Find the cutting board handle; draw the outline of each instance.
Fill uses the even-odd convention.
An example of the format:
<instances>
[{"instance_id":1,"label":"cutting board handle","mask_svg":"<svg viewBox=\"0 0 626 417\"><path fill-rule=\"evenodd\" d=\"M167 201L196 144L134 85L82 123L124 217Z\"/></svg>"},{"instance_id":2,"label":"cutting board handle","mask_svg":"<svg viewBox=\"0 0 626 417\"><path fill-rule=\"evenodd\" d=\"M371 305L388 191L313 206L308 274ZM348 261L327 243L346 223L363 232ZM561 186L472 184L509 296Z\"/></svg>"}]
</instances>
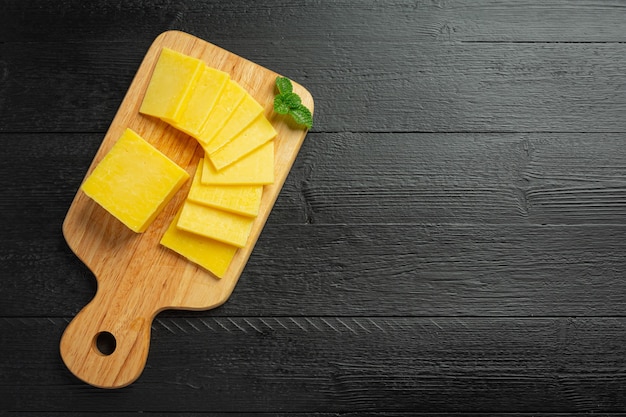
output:
<instances>
[{"instance_id":1,"label":"cutting board handle","mask_svg":"<svg viewBox=\"0 0 626 417\"><path fill-rule=\"evenodd\" d=\"M68 368L75 376L91 385L102 388L120 388L130 384L139 377L145 366L149 349L151 324L154 314L148 314L140 309L143 303L127 305L117 302L120 298L111 297L109 292L99 288L94 299L81 310L69 324L60 340L60 352L63 360Z\"/></svg>"}]
</instances>

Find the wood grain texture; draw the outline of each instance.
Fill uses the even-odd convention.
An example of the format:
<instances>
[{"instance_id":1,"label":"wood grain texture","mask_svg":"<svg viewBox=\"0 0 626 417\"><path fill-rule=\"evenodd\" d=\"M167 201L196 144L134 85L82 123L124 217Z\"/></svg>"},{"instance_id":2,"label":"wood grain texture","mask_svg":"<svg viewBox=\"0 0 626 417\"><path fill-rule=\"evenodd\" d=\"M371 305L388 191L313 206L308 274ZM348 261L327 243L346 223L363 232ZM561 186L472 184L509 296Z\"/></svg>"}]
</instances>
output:
<instances>
[{"instance_id":1,"label":"wood grain texture","mask_svg":"<svg viewBox=\"0 0 626 417\"><path fill-rule=\"evenodd\" d=\"M118 391L101 391L80 383L55 359L53 343L68 322L60 319L0 319L0 334L11 333L13 337L0 339L4 351L11 352L0 379L5 394L0 401L2 410L37 411L38 401L45 402L47 411L158 412L174 405L181 412L210 409L216 412L254 412L262 409L292 413L384 410L390 412L461 412L468 409L489 413L530 412L539 408L545 412L618 412L626 405L621 394L626 323L623 319L565 318L537 318L497 319L493 318L327 317L231 317L221 318L157 319L152 326L152 336L164 342L153 346L150 359L161 366L148 366L142 378L131 386Z\"/></svg>"},{"instance_id":2,"label":"wood grain texture","mask_svg":"<svg viewBox=\"0 0 626 417\"><path fill-rule=\"evenodd\" d=\"M331 412L298 412L296 416L303 417L335 417L339 414L346 417L391 417L395 416L399 417L420 416L442 416L450 414L448 413L416 412L378 412L374 411L368 412L359 411L357 412L343 412L339 413ZM527 412L529 413L497 413L501 416L522 417L570 417L572 413ZM206 416L206 413L198 412L150 412L150 415L156 417L195 417ZM89 416L96 417L105 417L118 416L120 417L145 416L144 411L128 412L97 412L89 412ZM264 417L270 414L271 416L282 417L292 416L297 413L287 412L237 412L237 416L256 417ZM71 417L82 416L85 414L70 412L39 412L38 415L46 417L53 417L64 416ZM213 417L228 417L234 414L231 412L218 412L209 414ZM466 414L475 417L488 417L493 416L493 413L487 412ZM602 416L609 417L624 417L624 413L617 412L615 413L602 413ZM6 412L5 416L17 416L25 414L20 412Z\"/></svg>"},{"instance_id":3,"label":"wood grain texture","mask_svg":"<svg viewBox=\"0 0 626 417\"><path fill-rule=\"evenodd\" d=\"M242 40L218 45L296 80L301 80L318 100L315 131L320 132L598 132L620 132L626 130L623 114L626 108L621 79L626 62L626 43L525 44L498 43L492 44L435 42L359 41L342 39L333 42L317 39L304 43L287 39L277 47L262 39ZM11 110L0 114L0 132L93 132L106 130L146 49L144 42L107 43L92 41L79 49L72 43L0 44L0 54L5 62L6 81L2 87L4 97L2 108ZM267 47L288 51L268 58ZM38 118L28 117L34 112L40 113ZM58 59L59 55L66 57L67 63Z\"/></svg>"},{"instance_id":4,"label":"wood grain texture","mask_svg":"<svg viewBox=\"0 0 626 417\"><path fill-rule=\"evenodd\" d=\"M330 42L337 39L376 40L382 38L405 42L431 40L473 42L622 42L626 40L623 28L626 10L622 2L611 0L597 0L577 4L569 0L481 0L458 0L452 1L410 0L362 1L356 6L353 0L325 1L300 1L276 0L269 5L264 2L225 3L218 0L200 1L143 0L130 3L120 1L98 2L83 2L79 0L46 1L26 0L9 0L4 2L5 18L0 29L0 36L7 42L34 42L45 41L82 42L84 34L117 42L130 38L143 40L147 45L163 30L174 29L188 30L202 37L209 35L215 40L235 42L239 39L253 40L261 37L271 42L284 42L284 27L297 25L298 31L289 31L289 37L305 43L322 36ZM255 25L246 25L246 17L254 16ZM67 30L68 23L72 23L72 30Z\"/></svg>"},{"instance_id":5,"label":"wood grain texture","mask_svg":"<svg viewBox=\"0 0 626 417\"><path fill-rule=\"evenodd\" d=\"M486 134L459 133L443 134L392 133L370 134L340 133L320 136L306 145L286 190L301 193L301 204L292 208L304 212L305 222L315 224L353 224L394 223L429 224L569 224L624 224L624 209L623 187L626 182L626 164L622 154L623 134L557 134L553 133L513 134L502 133Z\"/></svg>"},{"instance_id":6,"label":"wood grain texture","mask_svg":"<svg viewBox=\"0 0 626 417\"><path fill-rule=\"evenodd\" d=\"M315 134L304 144L271 215L271 221L296 224L367 224L371 223L478 224L623 224L623 195L626 166L621 153L623 134L553 134L475 134L465 133L443 134L373 134L351 133ZM7 175L0 179L3 190L0 201L8 219L53 218L66 211L102 139L101 134L3 134L4 150L10 156L1 168ZM40 180L33 183L30 169L23 168L28 163L37 164ZM38 211L46 201L55 203L47 208L55 212ZM46 219L39 227L54 227Z\"/></svg>"},{"instance_id":7,"label":"wood grain texture","mask_svg":"<svg viewBox=\"0 0 626 417\"><path fill-rule=\"evenodd\" d=\"M624 214L624 69L625 7L619 0L534 0L224 1L211 0L53 1L8 0L0 16L0 258L0 414L64 416L233 416L407 416L412 415L509 416L624 415L624 306ZM307 138L231 299L219 308L207 312L171 311L161 313L152 326L153 350L144 376L130 387L112 392L95 389L76 380L64 367L56 349L64 327L97 290L95 278L62 241L61 223L74 194L154 37L168 29L185 30L303 83L316 97L316 126Z\"/></svg>"},{"instance_id":8,"label":"wood grain texture","mask_svg":"<svg viewBox=\"0 0 626 417\"><path fill-rule=\"evenodd\" d=\"M623 273L626 261L613 255L625 251L624 227L588 226L481 226L405 225L320 226L267 225L230 300L210 314L215 316L244 315L341 315L478 316L622 316L626 307ZM75 262L60 238L41 240L37 250L27 241L12 249L6 248L1 272L7 277L0 285L1 292L6 295L2 313L6 317L40 316L60 317L73 314L94 296L95 284L90 273ZM26 299L21 295L26 292L34 294Z\"/></svg>"}]
</instances>

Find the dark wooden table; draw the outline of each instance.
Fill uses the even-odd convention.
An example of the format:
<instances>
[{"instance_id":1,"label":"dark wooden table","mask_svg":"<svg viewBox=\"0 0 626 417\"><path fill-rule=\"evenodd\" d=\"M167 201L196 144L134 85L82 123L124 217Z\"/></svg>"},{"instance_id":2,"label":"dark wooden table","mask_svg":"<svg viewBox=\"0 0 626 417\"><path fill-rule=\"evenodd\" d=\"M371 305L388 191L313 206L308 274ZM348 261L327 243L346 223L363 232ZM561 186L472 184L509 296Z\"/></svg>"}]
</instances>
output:
<instances>
[{"instance_id":1,"label":"dark wooden table","mask_svg":"<svg viewBox=\"0 0 626 417\"><path fill-rule=\"evenodd\" d=\"M0 415L23 416L247 415L330 416L345 412L382 416L416 413L617 413L626 411L626 5L620 1L487 1L348 0L334 1L63 1L4 0L0 12L0 336ZM307 87L316 99L316 120L231 300L218 309L204 312L165 311L154 321L148 365L139 380L127 388L110 391L93 388L77 380L63 365L57 346L65 326L96 291L95 279L66 246L60 230L65 213L149 45L158 34L171 28L186 31L296 80Z\"/></svg>"}]
</instances>

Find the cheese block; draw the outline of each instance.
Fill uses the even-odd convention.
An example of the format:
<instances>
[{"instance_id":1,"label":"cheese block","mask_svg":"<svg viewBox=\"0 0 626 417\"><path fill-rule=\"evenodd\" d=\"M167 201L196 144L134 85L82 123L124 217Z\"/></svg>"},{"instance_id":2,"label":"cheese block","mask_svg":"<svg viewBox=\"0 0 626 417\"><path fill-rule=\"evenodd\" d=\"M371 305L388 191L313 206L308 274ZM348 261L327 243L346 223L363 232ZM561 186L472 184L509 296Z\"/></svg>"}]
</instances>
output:
<instances>
[{"instance_id":1,"label":"cheese block","mask_svg":"<svg viewBox=\"0 0 626 417\"><path fill-rule=\"evenodd\" d=\"M232 164L274 138L277 133L269 121L261 114L245 129L236 136L227 144L216 151L211 153L207 152L212 164L218 171Z\"/></svg>"},{"instance_id":2,"label":"cheese block","mask_svg":"<svg viewBox=\"0 0 626 417\"><path fill-rule=\"evenodd\" d=\"M207 66L204 66L201 76L192 91L184 110L181 114L179 120L174 126L178 129L192 136L198 136L208 115L218 99L223 89L229 80L229 74Z\"/></svg>"},{"instance_id":3,"label":"cheese block","mask_svg":"<svg viewBox=\"0 0 626 417\"><path fill-rule=\"evenodd\" d=\"M188 173L173 162L129 128L123 134L101 161L97 165L81 187L83 192L132 230L136 232L143 232L170 200L176 192L189 177Z\"/></svg>"},{"instance_id":4,"label":"cheese block","mask_svg":"<svg viewBox=\"0 0 626 417\"><path fill-rule=\"evenodd\" d=\"M180 216L180 209L160 241L162 245L170 249L209 271L219 278L222 278L226 272L238 248L221 242L179 229L176 225Z\"/></svg>"},{"instance_id":5,"label":"cheese block","mask_svg":"<svg viewBox=\"0 0 626 417\"><path fill-rule=\"evenodd\" d=\"M246 95L246 91L236 82L231 79L226 85L222 93L205 120L201 131L199 135L193 136L202 144L208 144L209 140L219 131Z\"/></svg>"},{"instance_id":6,"label":"cheese block","mask_svg":"<svg viewBox=\"0 0 626 417\"><path fill-rule=\"evenodd\" d=\"M139 111L143 114L160 118L169 123L177 123L190 97L190 93L194 88L205 66L203 62L167 48L163 48L157 61Z\"/></svg>"},{"instance_id":7,"label":"cheese block","mask_svg":"<svg viewBox=\"0 0 626 417\"><path fill-rule=\"evenodd\" d=\"M252 185L257 184L262 185L274 183L274 141L270 141L253 151L236 162L218 171L213 166L209 158L203 158L203 167L201 181L203 184L224 185Z\"/></svg>"},{"instance_id":8,"label":"cheese block","mask_svg":"<svg viewBox=\"0 0 626 417\"><path fill-rule=\"evenodd\" d=\"M198 164L194 178L187 197L191 201L245 216L255 217L258 215L261 199L263 189L263 185L206 185L201 183L201 178L204 165L202 158Z\"/></svg>"},{"instance_id":9,"label":"cheese block","mask_svg":"<svg viewBox=\"0 0 626 417\"><path fill-rule=\"evenodd\" d=\"M219 149L230 141L236 135L244 129L258 116L263 112L263 108L251 95L247 94L231 115L221 129L217 132L213 138L207 140L205 151L210 153Z\"/></svg>"},{"instance_id":10,"label":"cheese block","mask_svg":"<svg viewBox=\"0 0 626 417\"><path fill-rule=\"evenodd\" d=\"M254 218L239 215L192 202L186 199L177 223L177 228L194 233L232 245L239 247L244 247L246 243L254 221Z\"/></svg>"}]
</instances>

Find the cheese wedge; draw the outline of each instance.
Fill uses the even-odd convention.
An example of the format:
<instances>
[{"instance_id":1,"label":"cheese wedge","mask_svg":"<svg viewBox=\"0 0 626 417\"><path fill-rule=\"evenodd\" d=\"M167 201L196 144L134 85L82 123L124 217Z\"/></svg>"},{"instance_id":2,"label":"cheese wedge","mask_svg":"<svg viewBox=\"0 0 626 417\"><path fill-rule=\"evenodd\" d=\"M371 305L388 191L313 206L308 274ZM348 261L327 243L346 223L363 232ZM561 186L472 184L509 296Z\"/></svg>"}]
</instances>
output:
<instances>
[{"instance_id":1,"label":"cheese wedge","mask_svg":"<svg viewBox=\"0 0 626 417\"><path fill-rule=\"evenodd\" d=\"M129 128L124 133L86 179L81 188L87 195L132 230L136 232L143 232L156 217L170 200L176 192L189 177L188 173L173 162Z\"/></svg>"},{"instance_id":2,"label":"cheese wedge","mask_svg":"<svg viewBox=\"0 0 626 417\"><path fill-rule=\"evenodd\" d=\"M258 116L263 112L263 108L251 95L247 94L241 102L230 116L222 128L218 131L214 137L210 139L204 148L206 152L214 152L230 142L237 134L243 130Z\"/></svg>"},{"instance_id":3,"label":"cheese wedge","mask_svg":"<svg viewBox=\"0 0 626 417\"><path fill-rule=\"evenodd\" d=\"M270 122L261 114L245 129L241 132L228 143L216 151L211 153L207 152L212 164L218 171L232 164L274 138L277 133Z\"/></svg>"},{"instance_id":4,"label":"cheese wedge","mask_svg":"<svg viewBox=\"0 0 626 417\"><path fill-rule=\"evenodd\" d=\"M207 117L213 107L217 101L222 91L229 79L229 74L207 66L204 66L202 73L194 88L190 93L190 97L183 111L174 127L192 136L198 136Z\"/></svg>"},{"instance_id":5,"label":"cheese wedge","mask_svg":"<svg viewBox=\"0 0 626 417\"><path fill-rule=\"evenodd\" d=\"M238 247L244 247L252 228L254 218L239 215L192 202L187 200L184 204L176 226L180 229L194 233Z\"/></svg>"},{"instance_id":6,"label":"cheese wedge","mask_svg":"<svg viewBox=\"0 0 626 417\"><path fill-rule=\"evenodd\" d=\"M254 217L258 215L263 189L263 185L206 185L201 183L201 178L204 165L203 158L198 163L197 169L188 194L187 199L191 201L245 216Z\"/></svg>"},{"instance_id":7,"label":"cheese wedge","mask_svg":"<svg viewBox=\"0 0 626 417\"><path fill-rule=\"evenodd\" d=\"M230 245L192 233L179 229L176 225L180 216L180 209L160 241L161 244L211 272L219 278L224 276L237 250L237 247Z\"/></svg>"},{"instance_id":8,"label":"cheese wedge","mask_svg":"<svg viewBox=\"0 0 626 417\"><path fill-rule=\"evenodd\" d=\"M194 88L204 68L203 62L167 48L163 48L157 61L139 111L143 114L157 117L169 123L177 123L190 97L190 93Z\"/></svg>"},{"instance_id":9,"label":"cheese wedge","mask_svg":"<svg viewBox=\"0 0 626 417\"><path fill-rule=\"evenodd\" d=\"M213 166L208 157L203 159L203 166L201 182L208 185L249 185L260 184L258 185L271 184L274 182L274 141L270 141L253 151L236 162L218 171Z\"/></svg>"},{"instance_id":10,"label":"cheese wedge","mask_svg":"<svg viewBox=\"0 0 626 417\"><path fill-rule=\"evenodd\" d=\"M204 122L200 135L193 136L202 144L208 144L213 137L222 127L246 95L246 91L237 83L231 79L226 85L222 93Z\"/></svg>"}]
</instances>

